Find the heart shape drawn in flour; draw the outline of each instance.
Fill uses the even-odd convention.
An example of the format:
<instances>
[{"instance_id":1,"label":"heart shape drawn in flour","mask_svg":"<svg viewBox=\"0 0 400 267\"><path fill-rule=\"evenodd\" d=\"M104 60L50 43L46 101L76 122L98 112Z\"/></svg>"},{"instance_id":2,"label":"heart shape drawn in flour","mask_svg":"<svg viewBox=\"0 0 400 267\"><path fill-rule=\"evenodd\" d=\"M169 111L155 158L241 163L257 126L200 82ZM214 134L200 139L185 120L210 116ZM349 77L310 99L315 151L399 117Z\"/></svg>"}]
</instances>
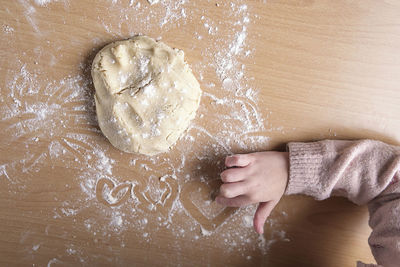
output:
<instances>
[{"instance_id":1,"label":"heart shape drawn in flour","mask_svg":"<svg viewBox=\"0 0 400 267\"><path fill-rule=\"evenodd\" d=\"M127 182L116 185L113 181L105 178L101 178L96 185L96 196L99 202L107 206L117 206L121 204L127 200L130 196L132 185L131 183Z\"/></svg>"},{"instance_id":2,"label":"heart shape drawn in flour","mask_svg":"<svg viewBox=\"0 0 400 267\"><path fill-rule=\"evenodd\" d=\"M137 207L148 212L156 212L160 213L164 216L167 216L170 211L175 200L178 196L178 181L174 174L173 168L171 164L167 162L163 162L156 164L150 161L144 160L138 160L137 166L142 166L141 173L141 179L137 179L133 188L134 197L136 197L139 203Z\"/></svg>"},{"instance_id":3,"label":"heart shape drawn in flour","mask_svg":"<svg viewBox=\"0 0 400 267\"><path fill-rule=\"evenodd\" d=\"M148 185L144 188L140 186L135 186L133 189L135 195L140 202L139 206L142 210L146 210L159 212L165 216L167 216L178 194L178 183L176 179L167 175L165 175L159 178L155 177L149 177Z\"/></svg>"},{"instance_id":4,"label":"heart shape drawn in flour","mask_svg":"<svg viewBox=\"0 0 400 267\"><path fill-rule=\"evenodd\" d=\"M183 205L186 210L205 230L209 231L213 231L221 225L231 216L236 212L237 208L225 207L220 206L214 201L212 201L212 196L221 183L219 180L212 180L212 181L205 183L198 181L193 181L185 184L181 192L181 201Z\"/></svg>"}]
</instances>

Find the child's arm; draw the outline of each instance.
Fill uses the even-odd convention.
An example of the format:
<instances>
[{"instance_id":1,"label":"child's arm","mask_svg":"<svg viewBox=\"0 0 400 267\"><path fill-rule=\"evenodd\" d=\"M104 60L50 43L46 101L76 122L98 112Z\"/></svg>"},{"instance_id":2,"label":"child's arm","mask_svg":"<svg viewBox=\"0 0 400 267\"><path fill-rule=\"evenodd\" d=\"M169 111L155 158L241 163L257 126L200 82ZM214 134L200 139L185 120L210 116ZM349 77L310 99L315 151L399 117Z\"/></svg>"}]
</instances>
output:
<instances>
[{"instance_id":1,"label":"child's arm","mask_svg":"<svg viewBox=\"0 0 400 267\"><path fill-rule=\"evenodd\" d=\"M292 143L288 144L290 167L290 175L285 194L304 194L312 196L318 199L323 199L333 196L343 196L358 204L369 203L370 219L370 225L373 230L369 240L372 251L378 263L385 266L397 266L400 261L400 148L392 146L376 141L367 140L359 141L327 141L312 143ZM261 169L257 161L250 162L246 167L237 169L246 177L241 180L242 191L236 184L236 192L243 192L237 198L251 194L256 190L252 185L257 183L260 190L267 187L270 182L274 188L274 183L287 185L285 179L280 176L270 176L268 170L275 167L268 163L263 165L267 170L246 176L253 169ZM228 202L227 198L235 194L228 195L234 184L226 184L218 201L224 204ZM272 208L280 198L279 194L275 195L265 195L259 202L273 201ZM262 157L264 154L253 153L253 157ZM240 176L232 169L230 176ZM258 223L255 218L255 227L259 233ZM222 179L229 169L222 173ZM276 173L284 173L283 169ZM258 183L248 181L258 180Z\"/></svg>"},{"instance_id":2,"label":"child's arm","mask_svg":"<svg viewBox=\"0 0 400 267\"><path fill-rule=\"evenodd\" d=\"M312 196L318 199L325 199L332 195L345 197L357 204L369 203L370 219L369 223L373 231L369 239L370 246L377 263L386 266L399 266L400 262L400 147L390 146L381 142L369 140L361 141L325 141L313 143L290 143L288 147L290 152L290 178L287 189L285 194L304 194Z\"/></svg>"}]
</instances>

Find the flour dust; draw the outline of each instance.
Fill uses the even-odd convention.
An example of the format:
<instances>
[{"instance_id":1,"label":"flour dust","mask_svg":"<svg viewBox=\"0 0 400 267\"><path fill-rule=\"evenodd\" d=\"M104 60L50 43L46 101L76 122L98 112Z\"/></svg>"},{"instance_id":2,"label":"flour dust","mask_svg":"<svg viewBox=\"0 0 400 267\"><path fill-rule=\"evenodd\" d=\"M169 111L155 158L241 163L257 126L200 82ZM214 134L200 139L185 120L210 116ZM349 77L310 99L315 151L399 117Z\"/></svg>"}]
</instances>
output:
<instances>
[{"instance_id":1,"label":"flour dust","mask_svg":"<svg viewBox=\"0 0 400 267\"><path fill-rule=\"evenodd\" d=\"M123 1L103 1L98 10L106 9L105 15L89 18L99 26L98 33L87 33L88 42L96 46L103 42L105 33L115 40L139 34L156 32L160 33L159 39L176 29L183 29L190 24L198 25L195 32L187 34L192 41L192 49L197 50L205 60L191 64L203 90L202 102L196 118L171 152L178 154L177 158L169 158L167 154L150 157L115 152L102 135L97 124L91 81L87 74L90 67L82 63L67 72L64 77L53 79L47 73L47 69L26 61L26 54L17 54L15 63L10 67L0 88L0 121L3 131L10 137L9 142L0 142L3 149L11 149L15 146L21 146L11 160L0 164L0 183L12 194L26 190L49 165L61 167L72 173L72 180L65 184L65 188L78 187L78 192L76 196L63 200L61 206L52 208L52 220L72 220L89 233L95 244L115 239L123 249L130 241L123 234L134 229L138 239L145 243L154 242L161 231L169 231L177 238L189 239L195 242L206 239L213 240L251 260L248 248L266 255L272 243L289 241L285 233L278 225L287 218L281 214L278 221L269 219L270 234L266 237L256 235L252 229L252 218L254 207L243 208L230 213L213 205L210 198L204 200L204 194L215 189L212 185L222 167L224 156L238 152L266 149L269 141L267 122L259 107L258 92L244 62L254 54L254 49L248 41L256 12L239 0L220 3L217 7L229 21L221 21L196 8L197 1L178 0L142 1L137 0ZM43 0L27 1L19 0L18 4L39 43L34 49L38 59L47 58L54 67L60 66L64 55L62 51L71 43L57 43L59 53L49 56L44 48L49 46L46 40L53 38L51 29L45 30L40 18L54 6L61 5L65 13L64 23L68 23L68 15L74 2ZM66 247L66 253L84 262L91 259L88 253L72 244ZM7 22L3 27L3 36L20 35L18 26ZM185 193L192 183L202 183L203 191L195 197ZM127 166L135 171L128 177L120 170ZM50 258L47 266L62 262L62 258ZM198 209L197 213L184 207L190 202ZM40 251L44 244L29 246L35 252ZM221 221L213 220L225 211L226 215ZM84 16L80 19L84 23L90 19ZM205 173L206 169L216 170L212 173ZM207 226L207 220L213 222ZM177 223L178 218L184 218Z\"/></svg>"}]
</instances>

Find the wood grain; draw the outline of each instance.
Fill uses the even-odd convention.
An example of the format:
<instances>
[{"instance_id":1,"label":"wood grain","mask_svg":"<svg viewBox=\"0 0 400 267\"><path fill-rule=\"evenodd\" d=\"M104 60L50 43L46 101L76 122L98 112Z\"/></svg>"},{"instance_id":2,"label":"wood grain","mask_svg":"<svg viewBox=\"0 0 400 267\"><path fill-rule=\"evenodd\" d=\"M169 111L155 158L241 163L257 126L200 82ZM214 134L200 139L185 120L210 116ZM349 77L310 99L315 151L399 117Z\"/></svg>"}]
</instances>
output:
<instances>
[{"instance_id":1,"label":"wood grain","mask_svg":"<svg viewBox=\"0 0 400 267\"><path fill-rule=\"evenodd\" d=\"M0 48L0 126L0 266L292 266L355 266L355 261L374 262L367 241L370 232L366 207L358 207L343 199L332 199L320 202L301 196L285 197L272 214L266 228L265 243L242 222L255 210L225 211L206 202L217 188L214 182L221 170L221 161L227 153L282 148L290 141L310 141L328 138L341 139L373 138L400 145L400 52L400 3L396 1L261 0L231 1L238 7L246 3L250 22L247 26L245 50L250 51L250 56L236 56L238 66L245 65L244 87L258 90L256 107L266 127L253 135L269 137L269 142L256 143L248 138L245 147L223 137L224 125L239 125L243 122L231 122L219 119L221 115L231 116L232 109L219 108L207 94L203 97L199 115L193 123L212 134L194 128L187 133L197 140L191 143L183 138L170 152L155 159L125 154L113 148L99 131L93 107L93 87L90 81L90 64L97 51L111 41L127 38L135 34L146 34L183 50L205 92L222 99L229 92L223 89L223 82L216 71L216 56L242 28L234 23L243 16L228 13L231 8L229 1L189 1L182 5L177 1L161 1L171 5L158 4L150 6L143 0L129 1L51 1L43 6L27 0L15 1L0 0L1 37ZM189 185L191 192L181 191L187 180L202 184L198 192ZM208 229L212 229L210 236L202 236L201 223ZM42 114L39 103L52 107ZM211 34L205 23L219 29ZM54 155L56 143L60 144L59 155ZM71 133L88 137L77 140Z\"/></svg>"}]
</instances>

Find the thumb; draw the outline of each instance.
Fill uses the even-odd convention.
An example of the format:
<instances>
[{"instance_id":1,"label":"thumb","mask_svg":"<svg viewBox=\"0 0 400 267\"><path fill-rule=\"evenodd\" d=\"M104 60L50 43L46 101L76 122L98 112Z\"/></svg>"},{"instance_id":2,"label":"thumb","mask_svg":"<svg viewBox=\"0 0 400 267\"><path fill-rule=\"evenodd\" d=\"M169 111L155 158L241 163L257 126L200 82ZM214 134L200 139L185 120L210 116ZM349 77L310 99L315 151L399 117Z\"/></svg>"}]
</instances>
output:
<instances>
[{"instance_id":1,"label":"thumb","mask_svg":"<svg viewBox=\"0 0 400 267\"><path fill-rule=\"evenodd\" d=\"M262 234L263 234L264 230L264 225L266 220L275 206L276 203L274 201L270 201L268 202L260 202L260 203L255 213L253 223L255 229L257 233Z\"/></svg>"}]
</instances>

